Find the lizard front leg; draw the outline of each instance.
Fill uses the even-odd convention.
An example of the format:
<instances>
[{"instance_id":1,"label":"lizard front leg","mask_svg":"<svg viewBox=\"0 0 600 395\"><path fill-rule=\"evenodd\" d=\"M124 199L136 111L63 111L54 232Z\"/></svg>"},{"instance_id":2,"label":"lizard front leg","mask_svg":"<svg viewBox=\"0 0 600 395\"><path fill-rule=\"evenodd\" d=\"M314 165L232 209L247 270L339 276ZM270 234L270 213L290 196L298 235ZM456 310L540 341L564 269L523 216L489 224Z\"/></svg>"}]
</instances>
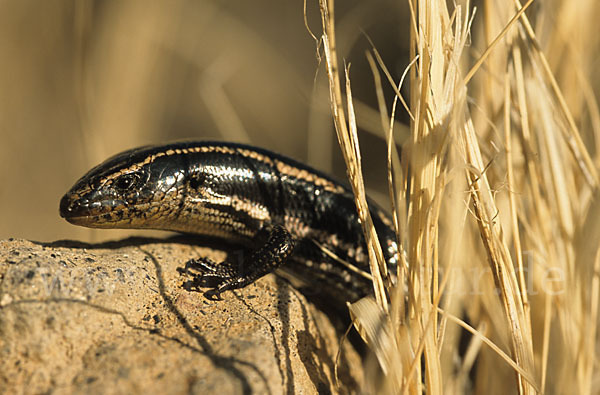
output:
<instances>
[{"instance_id":1,"label":"lizard front leg","mask_svg":"<svg viewBox=\"0 0 600 395\"><path fill-rule=\"evenodd\" d=\"M294 250L295 240L288 230L279 225L269 225L263 227L258 233L254 240L264 240L266 235L266 242L246 256L238 264L227 261L218 263L208 258L201 258L188 261L183 272L193 275L192 284L197 287L208 286L212 288L204 293L206 297L212 299L221 299L220 294L227 290L242 288L252 283L261 277L272 272L285 262Z\"/></svg>"}]
</instances>

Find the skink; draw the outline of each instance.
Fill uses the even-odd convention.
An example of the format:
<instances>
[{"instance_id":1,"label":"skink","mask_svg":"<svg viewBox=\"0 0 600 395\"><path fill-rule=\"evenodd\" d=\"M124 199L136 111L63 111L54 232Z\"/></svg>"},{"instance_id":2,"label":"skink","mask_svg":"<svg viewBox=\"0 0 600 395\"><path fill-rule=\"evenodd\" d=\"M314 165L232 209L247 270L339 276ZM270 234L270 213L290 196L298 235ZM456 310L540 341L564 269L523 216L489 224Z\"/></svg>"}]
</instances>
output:
<instances>
[{"instance_id":1,"label":"skink","mask_svg":"<svg viewBox=\"0 0 600 395\"><path fill-rule=\"evenodd\" d=\"M365 240L358 218L352 193L347 187L324 174L294 160L263 149L239 144L218 142L184 142L166 145L142 147L126 151L110 158L87 173L65 194L60 203L60 215L73 224L98 228L141 228L167 230L215 237L241 245L247 252L239 262L214 262L206 258L193 259L186 263L187 272L192 273L197 287L210 287L206 293L207 297L218 298L223 291L244 287L281 266L314 289L324 292L335 299L352 301L372 292ZM398 251L389 217L374 204L370 203L371 215L389 267L393 273L397 264Z\"/></svg>"}]
</instances>

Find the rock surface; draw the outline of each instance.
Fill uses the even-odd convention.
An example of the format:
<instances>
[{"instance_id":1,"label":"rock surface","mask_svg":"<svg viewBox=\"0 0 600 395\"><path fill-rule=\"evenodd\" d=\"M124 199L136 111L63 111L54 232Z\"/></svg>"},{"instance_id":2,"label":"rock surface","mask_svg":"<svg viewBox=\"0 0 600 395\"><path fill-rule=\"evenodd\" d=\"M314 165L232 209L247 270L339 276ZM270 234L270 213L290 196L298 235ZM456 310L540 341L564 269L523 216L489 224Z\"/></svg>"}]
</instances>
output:
<instances>
[{"instance_id":1,"label":"rock surface","mask_svg":"<svg viewBox=\"0 0 600 395\"><path fill-rule=\"evenodd\" d=\"M192 257L207 256L219 261L226 257L225 252L195 245L184 237L166 240L150 239L129 239L118 242L93 245L74 242L37 243L23 240L0 240L0 393L172 393L337 393L359 392L363 382L360 358L346 341L338 367L340 386L336 387L334 369L340 336L327 318L284 280L270 275L243 289L224 293L222 302L209 300L200 293L187 290L182 285L186 280L176 270Z\"/></svg>"}]
</instances>

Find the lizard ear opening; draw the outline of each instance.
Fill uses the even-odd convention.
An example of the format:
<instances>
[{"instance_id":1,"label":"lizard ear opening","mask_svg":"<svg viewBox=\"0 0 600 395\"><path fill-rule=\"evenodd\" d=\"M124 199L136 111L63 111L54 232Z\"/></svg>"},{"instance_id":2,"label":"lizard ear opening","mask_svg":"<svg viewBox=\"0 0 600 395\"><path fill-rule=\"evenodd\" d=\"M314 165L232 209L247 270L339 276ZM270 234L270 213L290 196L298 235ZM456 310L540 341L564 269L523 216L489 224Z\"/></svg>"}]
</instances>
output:
<instances>
[{"instance_id":1,"label":"lizard ear opening","mask_svg":"<svg viewBox=\"0 0 600 395\"><path fill-rule=\"evenodd\" d=\"M198 189L199 188L204 184L205 184L207 178L205 173L204 173L200 171L190 174L189 180L189 184L190 188L194 189Z\"/></svg>"}]
</instances>

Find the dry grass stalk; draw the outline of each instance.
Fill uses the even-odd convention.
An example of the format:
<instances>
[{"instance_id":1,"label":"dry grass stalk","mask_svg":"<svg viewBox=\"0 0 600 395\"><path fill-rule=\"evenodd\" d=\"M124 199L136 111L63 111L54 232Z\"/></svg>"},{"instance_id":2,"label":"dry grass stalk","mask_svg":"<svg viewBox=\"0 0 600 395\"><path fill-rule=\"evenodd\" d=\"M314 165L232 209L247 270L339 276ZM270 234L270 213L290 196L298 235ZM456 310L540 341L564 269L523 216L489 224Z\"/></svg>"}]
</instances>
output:
<instances>
[{"instance_id":1,"label":"dry grass stalk","mask_svg":"<svg viewBox=\"0 0 600 395\"><path fill-rule=\"evenodd\" d=\"M330 95L331 107L339 143L348 166L347 171L353 191L356 197L358 212L366 236L370 260L376 299L379 305L384 311L388 312L388 303L385 291L383 276L387 276L387 270L380 245L375 231L366 200L358 143L356 121L353 108L348 69L346 69L346 96L348 109L347 120L343 101L336 50L335 31L333 22L334 18L333 2L321 0L320 5L321 9L323 32L323 43L330 89Z\"/></svg>"}]
</instances>

